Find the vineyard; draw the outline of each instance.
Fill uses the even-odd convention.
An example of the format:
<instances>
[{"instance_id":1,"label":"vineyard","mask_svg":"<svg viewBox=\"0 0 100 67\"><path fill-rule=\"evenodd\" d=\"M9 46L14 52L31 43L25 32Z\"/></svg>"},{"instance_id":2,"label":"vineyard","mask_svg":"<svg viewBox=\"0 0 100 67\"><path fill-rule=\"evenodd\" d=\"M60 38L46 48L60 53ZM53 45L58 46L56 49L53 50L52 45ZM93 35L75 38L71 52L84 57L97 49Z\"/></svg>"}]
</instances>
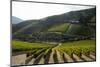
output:
<instances>
[{"instance_id":1,"label":"vineyard","mask_svg":"<svg viewBox=\"0 0 100 67\"><path fill-rule=\"evenodd\" d=\"M57 45L48 45L46 48L46 44L44 47L44 45L40 47L38 46L39 48L34 47L30 49L32 50L28 51L30 50L25 51L21 51L19 53L19 51L17 52L15 51L16 54L14 55L13 53L12 60L12 65L28 65L43 64L50 64L54 63L52 64L58 63L62 63L75 62L79 62L90 61L94 61L96 60L96 56L95 51L96 50L95 47L96 47L95 44L95 40L83 40L79 41L69 42L64 43L60 43ZM22 53L24 54L21 54Z\"/></svg>"}]
</instances>

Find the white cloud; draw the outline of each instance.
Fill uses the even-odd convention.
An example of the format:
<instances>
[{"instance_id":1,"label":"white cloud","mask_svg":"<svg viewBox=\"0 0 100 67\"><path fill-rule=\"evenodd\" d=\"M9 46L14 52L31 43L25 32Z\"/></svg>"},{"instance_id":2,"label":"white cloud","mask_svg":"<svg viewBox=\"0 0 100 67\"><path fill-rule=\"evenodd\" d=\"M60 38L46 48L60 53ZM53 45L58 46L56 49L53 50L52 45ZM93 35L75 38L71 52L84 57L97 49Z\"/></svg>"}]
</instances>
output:
<instances>
[{"instance_id":1,"label":"white cloud","mask_svg":"<svg viewBox=\"0 0 100 67\"><path fill-rule=\"evenodd\" d=\"M14 2L16 1L12 2L12 15L22 19L25 20L34 19L38 19L53 15L61 14L67 12L71 11L74 10L72 11L77 10L91 8L90 6L85 6L71 5L64 5L54 4L50 4L36 3L22 2Z\"/></svg>"}]
</instances>

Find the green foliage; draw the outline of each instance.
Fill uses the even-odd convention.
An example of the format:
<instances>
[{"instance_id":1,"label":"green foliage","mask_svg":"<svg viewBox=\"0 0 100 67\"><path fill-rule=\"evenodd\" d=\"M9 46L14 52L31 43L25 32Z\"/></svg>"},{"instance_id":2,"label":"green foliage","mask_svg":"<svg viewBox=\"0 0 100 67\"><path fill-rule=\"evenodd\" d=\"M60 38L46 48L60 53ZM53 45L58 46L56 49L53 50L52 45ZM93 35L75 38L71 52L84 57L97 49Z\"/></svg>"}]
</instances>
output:
<instances>
[{"instance_id":1,"label":"green foliage","mask_svg":"<svg viewBox=\"0 0 100 67\"><path fill-rule=\"evenodd\" d=\"M34 55L34 59L35 58L40 54L47 50L48 49L41 48L43 49L38 49Z\"/></svg>"},{"instance_id":2,"label":"green foliage","mask_svg":"<svg viewBox=\"0 0 100 67\"><path fill-rule=\"evenodd\" d=\"M21 41L13 40L12 43L12 50L15 51L24 51L37 49L44 48L53 47L53 45L51 45L43 43L32 43Z\"/></svg>"},{"instance_id":3,"label":"green foliage","mask_svg":"<svg viewBox=\"0 0 100 67\"><path fill-rule=\"evenodd\" d=\"M47 30L50 32L65 32L69 27L70 23L61 23L63 24L58 24L54 25Z\"/></svg>"},{"instance_id":4,"label":"green foliage","mask_svg":"<svg viewBox=\"0 0 100 67\"><path fill-rule=\"evenodd\" d=\"M67 31L68 34L75 34L80 30L81 26L80 24L71 24Z\"/></svg>"},{"instance_id":5,"label":"green foliage","mask_svg":"<svg viewBox=\"0 0 100 67\"><path fill-rule=\"evenodd\" d=\"M44 57L45 59L47 55L50 55L48 54L52 52L52 48L48 48L44 53Z\"/></svg>"},{"instance_id":6,"label":"green foliage","mask_svg":"<svg viewBox=\"0 0 100 67\"><path fill-rule=\"evenodd\" d=\"M92 28L79 24L71 24L67 31L67 34L78 35L87 36L89 36L94 33L90 31L92 30Z\"/></svg>"},{"instance_id":7,"label":"green foliage","mask_svg":"<svg viewBox=\"0 0 100 67\"><path fill-rule=\"evenodd\" d=\"M64 51L65 52L69 55L72 56L73 53L79 56L81 56L81 54L89 55L91 51L92 52L95 52L95 46L96 48L95 41L96 40L81 40L83 41L78 41L70 42L62 43L61 47L60 45L59 48L59 49Z\"/></svg>"}]
</instances>

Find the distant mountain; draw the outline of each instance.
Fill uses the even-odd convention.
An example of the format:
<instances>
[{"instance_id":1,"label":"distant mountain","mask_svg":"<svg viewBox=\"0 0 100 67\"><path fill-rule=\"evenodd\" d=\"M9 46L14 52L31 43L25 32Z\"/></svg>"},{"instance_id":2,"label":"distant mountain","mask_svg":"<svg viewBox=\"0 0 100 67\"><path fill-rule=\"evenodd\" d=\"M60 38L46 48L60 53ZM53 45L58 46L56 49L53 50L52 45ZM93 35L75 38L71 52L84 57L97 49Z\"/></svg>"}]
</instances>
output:
<instances>
[{"instance_id":1,"label":"distant mountain","mask_svg":"<svg viewBox=\"0 0 100 67\"><path fill-rule=\"evenodd\" d=\"M23 21L23 20L14 16L12 16L12 24L17 24Z\"/></svg>"},{"instance_id":2,"label":"distant mountain","mask_svg":"<svg viewBox=\"0 0 100 67\"><path fill-rule=\"evenodd\" d=\"M14 33L17 33L17 32L20 33L20 32L24 32L25 30L28 30L28 29L31 30L33 26L34 27L36 23L37 24L39 22L39 20L26 20L26 21L22 21L21 23L19 23L14 26L13 27L12 29ZM28 31L26 33L28 33ZM31 28L31 29L30 28Z\"/></svg>"},{"instance_id":3,"label":"distant mountain","mask_svg":"<svg viewBox=\"0 0 100 67\"><path fill-rule=\"evenodd\" d=\"M81 10L75 11L71 11L63 14L50 16L42 19L36 20L30 20L24 21L20 23L19 23L15 26L13 28L13 35L15 38L26 37L26 36L29 37L31 36L35 38L35 37L39 37L37 38L41 37L42 40L44 39L42 37L46 37L44 38L48 37L50 38L51 36L51 40L56 36L57 38L56 39L60 37L58 36L62 37L63 35L72 36L95 36L95 30L96 26L95 28L96 24L95 26L96 22L96 8L92 8L90 9ZM65 38L67 36L64 36ZM60 40L62 40L61 38Z\"/></svg>"}]
</instances>

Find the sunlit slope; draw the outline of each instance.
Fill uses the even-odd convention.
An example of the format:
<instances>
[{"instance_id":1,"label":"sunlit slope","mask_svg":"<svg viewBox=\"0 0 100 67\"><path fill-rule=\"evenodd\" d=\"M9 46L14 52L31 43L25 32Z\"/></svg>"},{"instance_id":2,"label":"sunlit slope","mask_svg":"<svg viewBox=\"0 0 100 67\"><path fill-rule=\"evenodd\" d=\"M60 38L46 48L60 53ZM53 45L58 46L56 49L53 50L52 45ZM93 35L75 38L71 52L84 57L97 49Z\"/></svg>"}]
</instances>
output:
<instances>
[{"instance_id":1,"label":"sunlit slope","mask_svg":"<svg viewBox=\"0 0 100 67\"><path fill-rule=\"evenodd\" d=\"M63 24L58 24L54 25L47 30L50 32L64 32L69 28L70 24L71 23L61 23Z\"/></svg>"},{"instance_id":2,"label":"sunlit slope","mask_svg":"<svg viewBox=\"0 0 100 67\"><path fill-rule=\"evenodd\" d=\"M50 45L45 43L31 43L22 41L14 40L12 42L12 50L15 51L23 51L32 50L36 48L45 48L52 47L54 45Z\"/></svg>"},{"instance_id":3,"label":"sunlit slope","mask_svg":"<svg viewBox=\"0 0 100 67\"><path fill-rule=\"evenodd\" d=\"M54 25L49 28L48 27L48 32L59 32L68 34L73 35L90 35L91 33L91 29L89 29L89 27L81 25L82 24L72 23L61 23L63 24L58 24Z\"/></svg>"},{"instance_id":4,"label":"sunlit slope","mask_svg":"<svg viewBox=\"0 0 100 67\"><path fill-rule=\"evenodd\" d=\"M80 40L82 41L77 41L71 42L61 43L63 44L59 46L59 49L64 51L68 53L70 55L72 53L78 54L79 55L81 53L87 53L91 51L91 52L95 52L96 48L96 41L94 40Z\"/></svg>"}]
</instances>

